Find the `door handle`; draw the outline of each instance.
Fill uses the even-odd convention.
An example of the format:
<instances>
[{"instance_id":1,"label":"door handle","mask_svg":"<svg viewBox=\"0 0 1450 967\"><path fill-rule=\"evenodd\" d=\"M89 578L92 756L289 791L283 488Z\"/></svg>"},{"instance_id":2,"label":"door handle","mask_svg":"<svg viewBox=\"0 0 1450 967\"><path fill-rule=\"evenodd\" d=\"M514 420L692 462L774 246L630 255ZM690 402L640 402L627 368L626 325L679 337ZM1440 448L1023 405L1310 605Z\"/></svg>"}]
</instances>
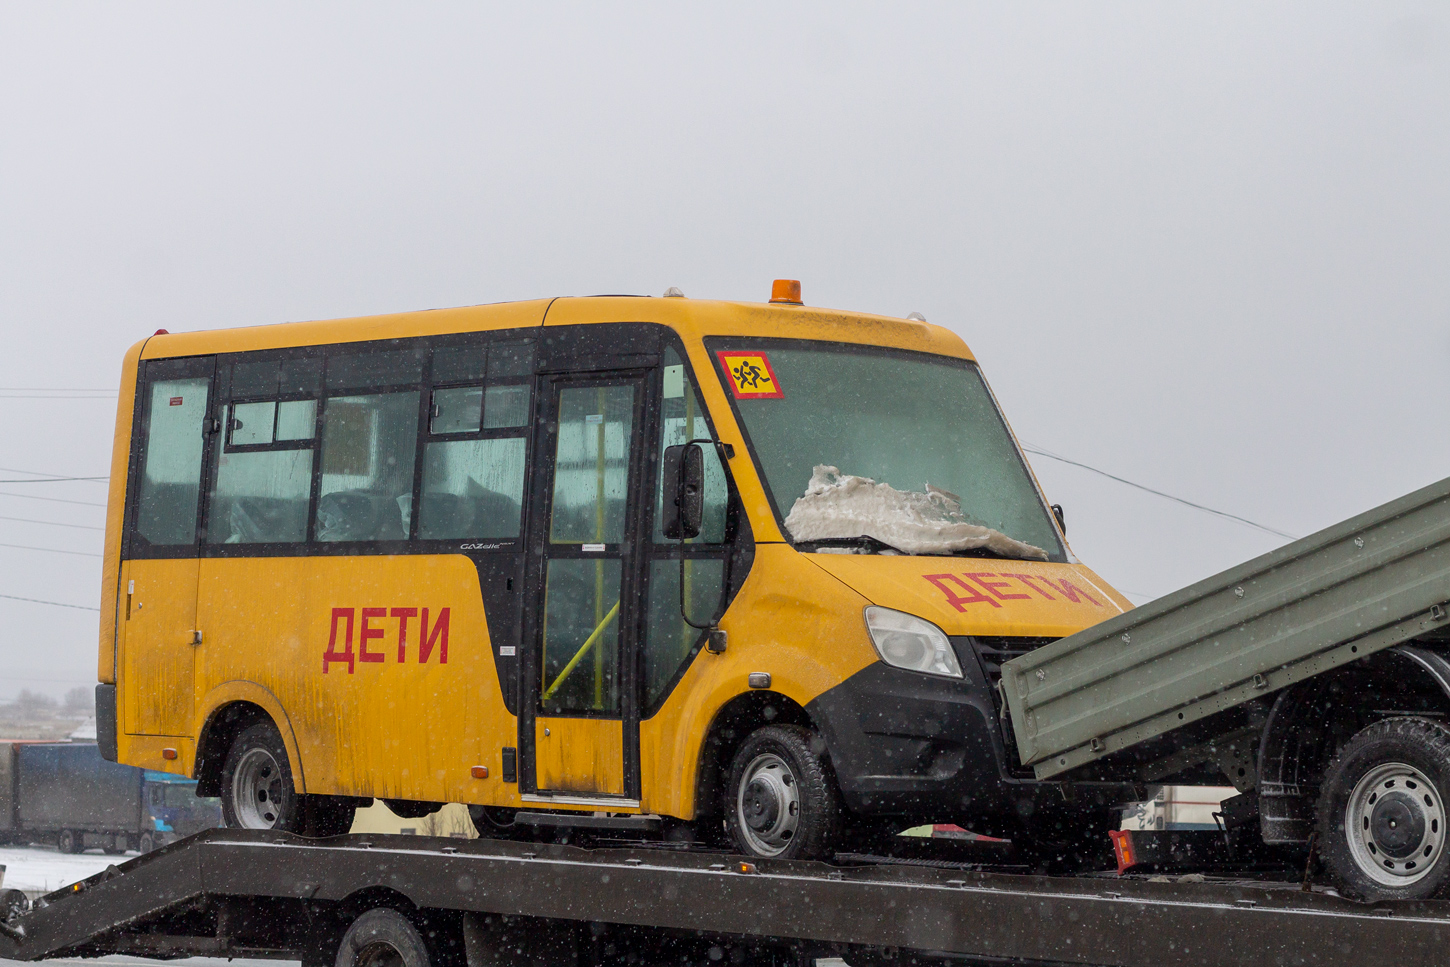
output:
<instances>
[{"instance_id":1,"label":"door handle","mask_svg":"<svg viewBox=\"0 0 1450 967\"><path fill-rule=\"evenodd\" d=\"M201 630L193 630L191 633L191 639L190 643L194 646L203 644L203 635Z\"/></svg>"}]
</instances>

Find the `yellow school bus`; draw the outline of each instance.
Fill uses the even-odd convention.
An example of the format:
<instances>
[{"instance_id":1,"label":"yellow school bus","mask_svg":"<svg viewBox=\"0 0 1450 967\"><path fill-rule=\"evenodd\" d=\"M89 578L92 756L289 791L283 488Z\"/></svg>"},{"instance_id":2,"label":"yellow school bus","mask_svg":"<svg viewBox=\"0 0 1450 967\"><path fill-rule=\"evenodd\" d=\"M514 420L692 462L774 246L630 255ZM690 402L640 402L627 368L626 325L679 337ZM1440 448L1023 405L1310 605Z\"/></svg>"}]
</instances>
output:
<instances>
[{"instance_id":1,"label":"yellow school bus","mask_svg":"<svg viewBox=\"0 0 1450 967\"><path fill-rule=\"evenodd\" d=\"M1059 511L1045 501L967 346L952 332L925 322L806 307L788 284L768 304L639 297L571 298L149 337L123 361L106 534L98 693L99 741L115 761L195 777L203 794L221 796L228 825L326 835L348 830L355 807L379 798L405 817L464 802L483 835L515 836L582 825L692 833L758 856L825 857L855 831L936 821L1019 835L1060 817L1101 823L1126 791L1115 785L1037 783L1017 759L995 687L1003 660L1122 612L1130 604L1069 552Z\"/></svg>"}]
</instances>

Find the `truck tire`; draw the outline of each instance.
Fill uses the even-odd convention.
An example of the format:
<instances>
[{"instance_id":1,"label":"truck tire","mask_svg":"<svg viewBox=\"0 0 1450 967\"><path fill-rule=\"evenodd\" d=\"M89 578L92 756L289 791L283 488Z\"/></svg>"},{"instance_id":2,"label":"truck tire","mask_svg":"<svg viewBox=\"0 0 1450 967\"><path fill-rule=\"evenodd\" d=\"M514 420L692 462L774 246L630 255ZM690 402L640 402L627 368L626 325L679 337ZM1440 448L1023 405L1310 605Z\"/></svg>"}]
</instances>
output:
<instances>
[{"instance_id":1,"label":"truck tire","mask_svg":"<svg viewBox=\"0 0 1450 967\"><path fill-rule=\"evenodd\" d=\"M139 836L138 847L138 852L144 855L152 851L156 848L156 842L154 834L147 832Z\"/></svg>"},{"instance_id":2,"label":"truck tire","mask_svg":"<svg viewBox=\"0 0 1450 967\"><path fill-rule=\"evenodd\" d=\"M1316 813L1318 854L1342 894L1363 900L1420 899L1443 895L1450 886L1450 851L1447 847L1447 803L1450 799L1450 728L1425 718L1407 717L1383 720L1366 727L1342 747L1326 769Z\"/></svg>"},{"instance_id":3,"label":"truck tire","mask_svg":"<svg viewBox=\"0 0 1450 967\"><path fill-rule=\"evenodd\" d=\"M60 831L57 838L57 845L60 852L70 854L80 853L83 847L83 835L68 829Z\"/></svg>"},{"instance_id":4,"label":"truck tire","mask_svg":"<svg viewBox=\"0 0 1450 967\"><path fill-rule=\"evenodd\" d=\"M407 918L397 911L389 908L376 908L363 913L349 926L339 945L334 967L432 967L428 948L420 932Z\"/></svg>"},{"instance_id":5,"label":"truck tire","mask_svg":"<svg viewBox=\"0 0 1450 967\"><path fill-rule=\"evenodd\" d=\"M724 807L728 832L735 846L746 855L767 858L818 859L830 858L842 826L840 798L818 738L807 729L795 726L765 726L750 734L735 753L726 787Z\"/></svg>"}]
</instances>

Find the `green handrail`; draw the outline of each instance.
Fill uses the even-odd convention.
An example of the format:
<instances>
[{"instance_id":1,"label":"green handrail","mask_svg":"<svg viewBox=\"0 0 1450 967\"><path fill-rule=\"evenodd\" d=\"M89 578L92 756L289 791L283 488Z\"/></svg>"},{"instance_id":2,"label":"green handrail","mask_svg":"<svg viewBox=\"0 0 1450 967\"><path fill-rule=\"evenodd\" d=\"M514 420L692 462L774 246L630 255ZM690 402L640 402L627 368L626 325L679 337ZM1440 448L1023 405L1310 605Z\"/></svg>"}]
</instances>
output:
<instances>
[{"instance_id":1,"label":"green handrail","mask_svg":"<svg viewBox=\"0 0 1450 967\"><path fill-rule=\"evenodd\" d=\"M618 599L609 611L576 653L561 671L552 684L546 688L542 697L546 702L554 692L586 655L599 639L605 629L618 615L620 605Z\"/></svg>"}]
</instances>

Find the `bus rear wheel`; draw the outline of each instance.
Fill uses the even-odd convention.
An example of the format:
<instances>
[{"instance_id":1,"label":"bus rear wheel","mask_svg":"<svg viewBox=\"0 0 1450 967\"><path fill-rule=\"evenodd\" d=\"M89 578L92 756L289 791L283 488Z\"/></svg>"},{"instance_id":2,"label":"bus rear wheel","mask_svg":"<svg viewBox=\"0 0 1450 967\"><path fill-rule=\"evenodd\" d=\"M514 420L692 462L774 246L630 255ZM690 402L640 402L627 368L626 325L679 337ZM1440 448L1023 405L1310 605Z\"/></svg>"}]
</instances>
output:
<instances>
[{"instance_id":1,"label":"bus rear wheel","mask_svg":"<svg viewBox=\"0 0 1450 967\"><path fill-rule=\"evenodd\" d=\"M831 857L842 824L839 795L824 756L817 749L820 740L806 729L795 726L765 726L750 734L734 756L726 789L726 826L732 841L743 854L765 858L822 859Z\"/></svg>"},{"instance_id":2,"label":"bus rear wheel","mask_svg":"<svg viewBox=\"0 0 1450 967\"><path fill-rule=\"evenodd\" d=\"M275 829L296 832L303 832L301 803L296 792L285 747L277 730L270 722L259 722L242 731L233 742L223 766L221 781L221 803L225 825L231 828L250 829Z\"/></svg>"},{"instance_id":3,"label":"bus rear wheel","mask_svg":"<svg viewBox=\"0 0 1450 967\"><path fill-rule=\"evenodd\" d=\"M313 836L332 836L348 832L354 819L355 801L345 797L303 796L297 793L285 747L277 730L270 722L259 722L242 731L233 742L223 766L221 780L221 796L224 824L230 828L253 829L273 829Z\"/></svg>"}]
</instances>

